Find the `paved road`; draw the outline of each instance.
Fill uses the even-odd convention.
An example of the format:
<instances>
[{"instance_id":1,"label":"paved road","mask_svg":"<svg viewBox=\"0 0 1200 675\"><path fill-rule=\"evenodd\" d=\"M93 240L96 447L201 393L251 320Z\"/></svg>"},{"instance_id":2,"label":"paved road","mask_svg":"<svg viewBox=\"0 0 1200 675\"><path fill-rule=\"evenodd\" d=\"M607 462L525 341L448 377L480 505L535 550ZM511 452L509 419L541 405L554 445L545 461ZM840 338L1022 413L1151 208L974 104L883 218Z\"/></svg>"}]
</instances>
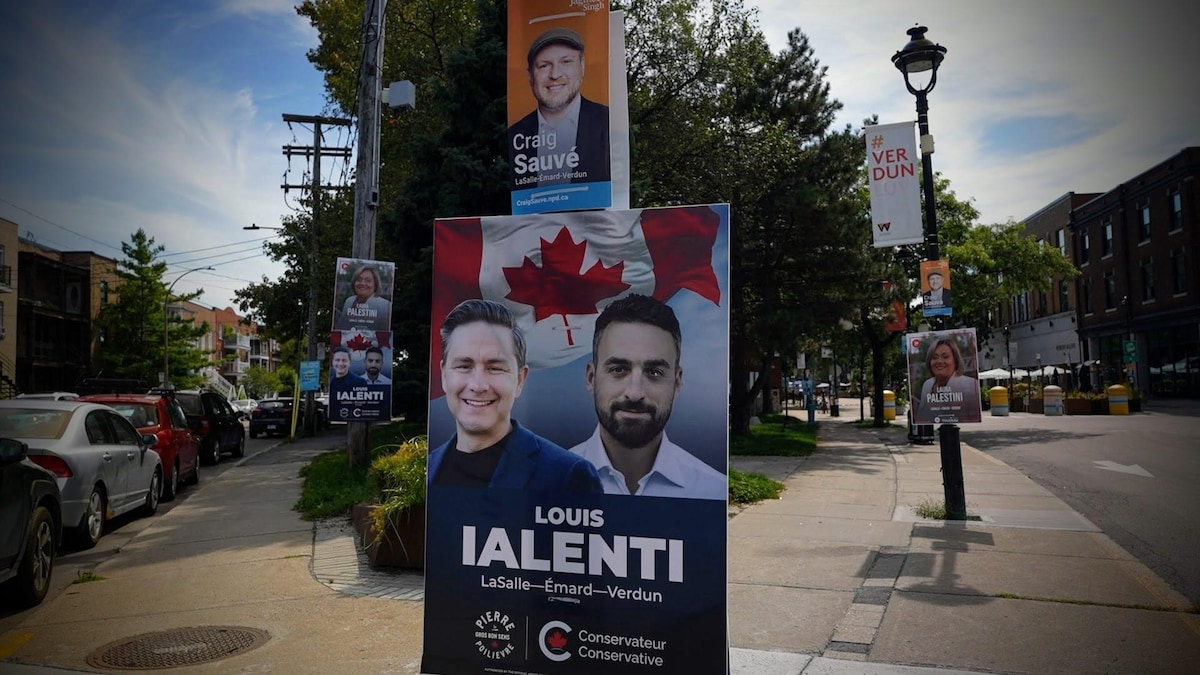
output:
<instances>
[{"instance_id":1,"label":"paved road","mask_svg":"<svg viewBox=\"0 0 1200 675\"><path fill-rule=\"evenodd\" d=\"M156 515L146 519L129 513L109 522L104 535L96 546L89 550L78 550L73 548L68 537L64 535L64 547L55 562L51 588L44 603L67 590L80 573L91 571L103 562L118 554L120 550L157 519L171 510L185 504L191 495L204 488L206 481L213 479L227 471L236 470L235 463L239 460L223 454L222 460L217 466L202 466L199 486L185 486L175 500L161 503ZM37 607L19 612L0 604L0 634L22 623ZM279 438L261 438L253 440L246 438L246 455L253 455L279 442Z\"/></svg>"},{"instance_id":2,"label":"paved road","mask_svg":"<svg viewBox=\"0 0 1200 675\"><path fill-rule=\"evenodd\" d=\"M982 424L962 425L962 441L1018 469L1073 507L1195 604L1200 607L1200 497L1200 417L1197 408L1165 408L1159 411L1123 416L1078 416L1056 417L1019 413L1006 417L991 417L986 411ZM969 511L972 485L965 486Z\"/></svg>"}]
</instances>

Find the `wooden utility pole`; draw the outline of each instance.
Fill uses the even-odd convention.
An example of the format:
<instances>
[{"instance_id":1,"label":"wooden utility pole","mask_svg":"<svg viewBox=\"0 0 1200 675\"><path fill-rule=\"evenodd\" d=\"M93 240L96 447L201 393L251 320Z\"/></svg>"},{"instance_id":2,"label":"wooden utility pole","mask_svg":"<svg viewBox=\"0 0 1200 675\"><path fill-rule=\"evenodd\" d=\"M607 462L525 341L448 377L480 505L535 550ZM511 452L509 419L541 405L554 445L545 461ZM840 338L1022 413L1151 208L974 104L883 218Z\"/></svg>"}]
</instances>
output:
<instances>
[{"instance_id":1,"label":"wooden utility pole","mask_svg":"<svg viewBox=\"0 0 1200 675\"><path fill-rule=\"evenodd\" d=\"M366 2L363 26L363 66L360 74L358 119L359 129L352 257L363 259L375 259L376 220L379 198L379 128L381 83L380 68L384 34L383 1ZM369 422L350 421L348 425L348 454L350 466L366 466L369 462L368 436Z\"/></svg>"},{"instance_id":2,"label":"wooden utility pole","mask_svg":"<svg viewBox=\"0 0 1200 675\"><path fill-rule=\"evenodd\" d=\"M313 146L283 146L284 156L304 155L312 157L312 184L282 184L284 191L291 189L307 189L311 191L312 211L308 252L308 297L306 338L307 342L307 361L317 360L316 328L316 284L317 225L319 221L322 191L328 189L339 189L343 186L321 184L321 156L331 156L349 160L351 151L349 147L322 148L322 126L349 126L352 121L342 118L282 114L284 123L304 123L313 125L314 137ZM315 411L313 390L305 393L304 428L309 435L315 433L314 415Z\"/></svg>"}]
</instances>

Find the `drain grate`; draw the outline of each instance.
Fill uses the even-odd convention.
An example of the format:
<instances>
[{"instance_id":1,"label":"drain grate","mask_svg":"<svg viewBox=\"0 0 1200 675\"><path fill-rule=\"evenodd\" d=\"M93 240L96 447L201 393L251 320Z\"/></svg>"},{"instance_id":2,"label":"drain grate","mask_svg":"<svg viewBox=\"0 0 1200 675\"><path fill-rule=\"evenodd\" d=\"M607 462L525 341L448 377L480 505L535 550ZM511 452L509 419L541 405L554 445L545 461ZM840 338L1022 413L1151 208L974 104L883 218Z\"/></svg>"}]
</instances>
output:
<instances>
[{"instance_id":1,"label":"drain grate","mask_svg":"<svg viewBox=\"0 0 1200 675\"><path fill-rule=\"evenodd\" d=\"M205 663L222 659L254 649L266 642L271 636L265 631L253 628L226 626L200 626L147 633L115 641L96 650L86 659L89 665L103 669L132 670L151 670L184 666Z\"/></svg>"}]
</instances>

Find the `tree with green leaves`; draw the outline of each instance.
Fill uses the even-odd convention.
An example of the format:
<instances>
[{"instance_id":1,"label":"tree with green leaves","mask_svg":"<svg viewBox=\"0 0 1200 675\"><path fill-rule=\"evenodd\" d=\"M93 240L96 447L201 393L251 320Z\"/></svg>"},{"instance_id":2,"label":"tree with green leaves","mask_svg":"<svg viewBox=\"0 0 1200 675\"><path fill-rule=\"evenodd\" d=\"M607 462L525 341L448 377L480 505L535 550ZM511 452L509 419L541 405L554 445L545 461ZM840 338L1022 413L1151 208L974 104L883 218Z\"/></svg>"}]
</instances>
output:
<instances>
[{"instance_id":1,"label":"tree with green leaves","mask_svg":"<svg viewBox=\"0 0 1200 675\"><path fill-rule=\"evenodd\" d=\"M1029 236L1024 223L1011 221L1000 224L982 225L978 223L978 212L969 201L960 200L951 188L949 180L938 174L934 176L939 238L944 257L949 260L955 301L953 325L976 328L982 341L989 336L1000 306L1022 292L1049 290L1052 278L1059 275L1070 280L1078 276L1078 270L1056 247Z\"/></svg>"},{"instance_id":2,"label":"tree with green leaves","mask_svg":"<svg viewBox=\"0 0 1200 675\"><path fill-rule=\"evenodd\" d=\"M203 291L178 295L169 293L169 286L163 281L168 267L158 256L166 249L140 229L122 247L123 259L118 261L115 272L120 281L115 288L118 298L101 309L96 322L102 338L95 360L95 376L140 380L152 386L160 382L165 348L169 350L170 381L178 387L196 387L201 381L198 370L213 365L211 353L195 346L197 340L209 331L207 323L197 324L193 318L168 311L168 305L196 299ZM164 318L167 322L164 336Z\"/></svg>"}]
</instances>

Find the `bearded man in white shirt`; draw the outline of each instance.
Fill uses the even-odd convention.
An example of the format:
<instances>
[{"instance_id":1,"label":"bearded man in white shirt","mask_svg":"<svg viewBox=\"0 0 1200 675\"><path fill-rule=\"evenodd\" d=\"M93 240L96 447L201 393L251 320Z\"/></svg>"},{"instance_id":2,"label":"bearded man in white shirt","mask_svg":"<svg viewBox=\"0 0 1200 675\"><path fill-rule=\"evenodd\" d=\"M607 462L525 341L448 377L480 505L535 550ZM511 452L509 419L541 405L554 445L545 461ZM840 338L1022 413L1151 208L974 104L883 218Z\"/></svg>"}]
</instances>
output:
<instances>
[{"instance_id":1,"label":"bearded man in white shirt","mask_svg":"<svg viewBox=\"0 0 1200 675\"><path fill-rule=\"evenodd\" d=\"M589 460L598 471L606 494L728 500L728 485L726 476L669 440L664 431L683 381L680 325L671 307L648 296L633 294L609 304L596 320L592 356L586 368L586 385L593 396L599 424L590 438L570 450Z\"/></svg>"}]
</instances>

